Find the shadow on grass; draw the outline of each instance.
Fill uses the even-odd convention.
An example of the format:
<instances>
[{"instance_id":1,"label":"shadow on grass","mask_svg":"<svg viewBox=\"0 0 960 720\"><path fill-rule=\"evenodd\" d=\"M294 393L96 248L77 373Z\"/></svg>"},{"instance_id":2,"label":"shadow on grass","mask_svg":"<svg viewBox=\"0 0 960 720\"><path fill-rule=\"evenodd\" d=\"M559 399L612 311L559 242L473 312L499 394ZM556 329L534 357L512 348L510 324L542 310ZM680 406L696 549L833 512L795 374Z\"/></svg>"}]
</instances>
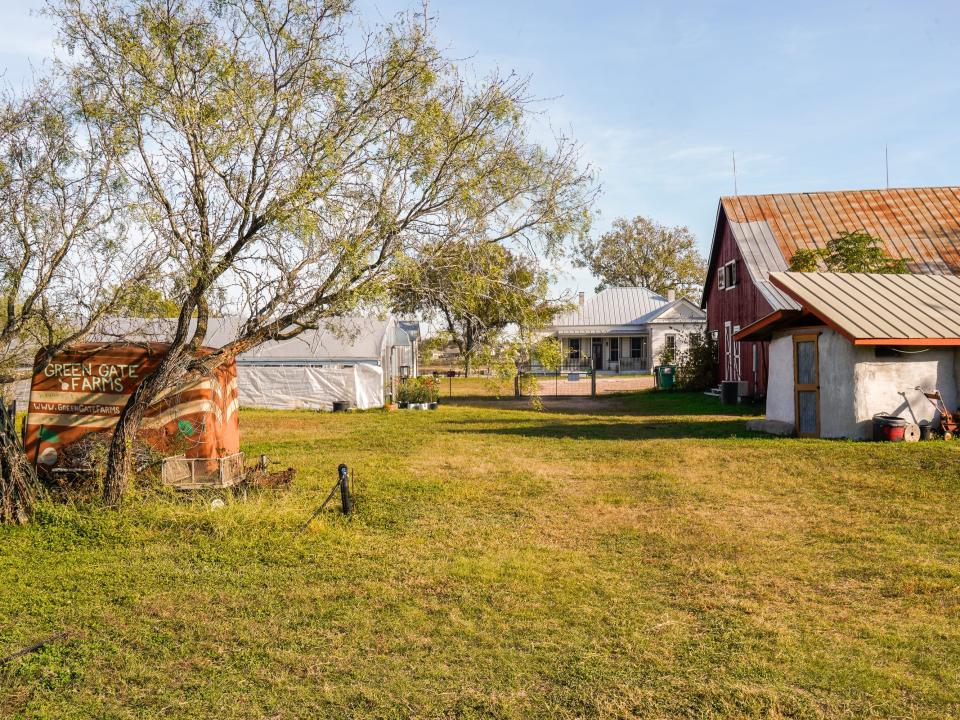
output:
<instances>
[{"instance_id":1,"label":"shadow on grass","mask_svg":"<svg viewBox=\"0 0 960 720\"><path fill-rule=\"evenodd\" d=\"M645 390L637 392L617 393L595 396L541 396L544 413L592 415L629 415L645 417L710 416L721 418L761 416L765 412L762 404L750 403L739 405L721 405L719 399L698 393ZM490 409L524 411L535 413L541 412L533 407L530 398L499 397L479 397L442 398L443 405Z\"/></svg>"},{"instance_id":2,"label":"shadow on grass","mask_svg":"<svg viewBox=\"0 0 960 720\"><path fill-rule=\"evenodd\" d=\"M459 434L495 435L545 439L622 440L663 439L727 439L731 438L748 439L763 439L771 436L747 431L745 420L732 419L716 420L705 419L700 421L668 420L632 423L628 422L600 421L578 423L566 422L519 423L513 420L509 425L497 422L485 427L454 427L471 424L452 422L445 432Z\"/></svg>"},{"instance_id":3,"label":"shadow on grass","mask_svg":"<svg viewBox=\"0 0 960 720\"><path fill-rule=\"evenodd\" d=\"M690 415L705 416L758 416L764 414L764 404L751 402L738 405L721 405L718 398L705 395L700 392L683 392L647 390L633 393L627 393L611 396L620 400L625 410L631 414L645 416L686 416Z\"/></svg>"}]
</instances>

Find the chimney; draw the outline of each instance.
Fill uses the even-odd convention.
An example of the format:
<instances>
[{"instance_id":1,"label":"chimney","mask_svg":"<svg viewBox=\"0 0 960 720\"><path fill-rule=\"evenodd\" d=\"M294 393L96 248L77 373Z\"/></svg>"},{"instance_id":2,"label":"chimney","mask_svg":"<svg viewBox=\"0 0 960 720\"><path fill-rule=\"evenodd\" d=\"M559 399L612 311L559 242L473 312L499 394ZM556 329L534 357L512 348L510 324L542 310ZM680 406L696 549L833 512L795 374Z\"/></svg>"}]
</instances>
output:
<instances>
[{"instance_id":1,"label":"chimney","mask_svg":"<svg viewBox=\"0 0 960 720\"><path fill-rule=\"evenodd\" d=\"M668 302L673 302L676 298L676 294L675 289L670 289L668 290L667 297Z\"/></svg>"},{"instance_id":2,"label":"chimney","mask_svg":"<svg viewBox=\"0 0 960 720\"><path fill-rule=\"evenodd\" d=\"M585 301L585 294L582 290L578 293L578 297L579 307L583 308Z\"/></svg>"}]
</instances>

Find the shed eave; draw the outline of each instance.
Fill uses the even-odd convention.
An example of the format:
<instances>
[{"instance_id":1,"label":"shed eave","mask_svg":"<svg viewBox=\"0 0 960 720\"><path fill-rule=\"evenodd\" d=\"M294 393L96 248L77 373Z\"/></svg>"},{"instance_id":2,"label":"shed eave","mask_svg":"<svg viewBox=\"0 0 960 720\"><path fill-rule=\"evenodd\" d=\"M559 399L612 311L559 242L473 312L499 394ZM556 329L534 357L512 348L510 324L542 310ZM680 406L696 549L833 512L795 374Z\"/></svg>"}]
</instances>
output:
<instances>
[{"instance_id":1,"label":"shed eave","mask_svg":"<svg viewBox=\"0 0 960 720\"><path fill-rule=\"evenodd\" d=\"M856 338L851 342L856 346L960 346L960 338L885 338L871 337L869 338Z\"/></svg>"},{"instance_id":2,"label":"shed eave","mask_svg":"<svg viewBox=\"0 0 960 720\"><path fill-rule=\"evenodd\" d=\"M782 309L769 314L749 325L732 336L736 342L766 340L770 338L773 331L798 319L805 314L800 310Z\"/></svg>"}]
</instances>

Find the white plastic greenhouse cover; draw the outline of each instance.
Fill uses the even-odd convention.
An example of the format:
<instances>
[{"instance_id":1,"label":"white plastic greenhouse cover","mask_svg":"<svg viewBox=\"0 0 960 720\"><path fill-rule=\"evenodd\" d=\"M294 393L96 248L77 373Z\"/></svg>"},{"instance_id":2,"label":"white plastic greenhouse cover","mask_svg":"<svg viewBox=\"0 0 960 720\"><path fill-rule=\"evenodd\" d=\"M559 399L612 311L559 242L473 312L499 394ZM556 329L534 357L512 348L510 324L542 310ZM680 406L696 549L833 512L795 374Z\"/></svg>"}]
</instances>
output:
<instances>
[{"instance_id":1,"label":"white plastic greenhouse cover","mask_svg":"<svg viewBox=\"0 0 960 720\"><path fill-rule=\"evenodd\" d=\"M332 410L332 402L339 400L348 400L354 408L363 409L382 407L384 403L383 371L380 367L368 364L357 364L352 367L338 368L319 366L258 366L238 365L237 369L240 406L275 409L290 409L301 408L325 410Z\"/></svg>"}]
</instances>

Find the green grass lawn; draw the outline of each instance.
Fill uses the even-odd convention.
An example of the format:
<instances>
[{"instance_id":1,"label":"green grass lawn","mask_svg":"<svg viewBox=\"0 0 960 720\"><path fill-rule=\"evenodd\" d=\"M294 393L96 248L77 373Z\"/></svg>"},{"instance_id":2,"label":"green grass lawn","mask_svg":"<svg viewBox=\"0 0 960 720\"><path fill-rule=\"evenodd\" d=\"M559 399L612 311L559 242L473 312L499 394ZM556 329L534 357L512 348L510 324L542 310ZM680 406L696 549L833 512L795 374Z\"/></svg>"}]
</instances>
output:
<instances>
[{"instance_id":1,"label":"green grass lawn","mask_svg":"<svg viewBox=\"0 0 960 720\"><path fill-rule=\"evenodd\" d=\"M611 398L591 414L559 412L448 405L435 412L331 414L245 411L241 419L245 449L298 468L294 488L233 499L216 511L205 500L141 495L120 511L46 505L30 527L0 529L0 656L60 630L72 635L0 669L0 717L91 718L715 718L938 718L960 715L960 445L940 442L904 445L773 439L748 435L742 416L716 415L715 401L700 396L641 394ZM297 530L329 490L341 461L356 469L357 515L347 520L331 509L301 535Z\"/></svg>"}]
</instances>

